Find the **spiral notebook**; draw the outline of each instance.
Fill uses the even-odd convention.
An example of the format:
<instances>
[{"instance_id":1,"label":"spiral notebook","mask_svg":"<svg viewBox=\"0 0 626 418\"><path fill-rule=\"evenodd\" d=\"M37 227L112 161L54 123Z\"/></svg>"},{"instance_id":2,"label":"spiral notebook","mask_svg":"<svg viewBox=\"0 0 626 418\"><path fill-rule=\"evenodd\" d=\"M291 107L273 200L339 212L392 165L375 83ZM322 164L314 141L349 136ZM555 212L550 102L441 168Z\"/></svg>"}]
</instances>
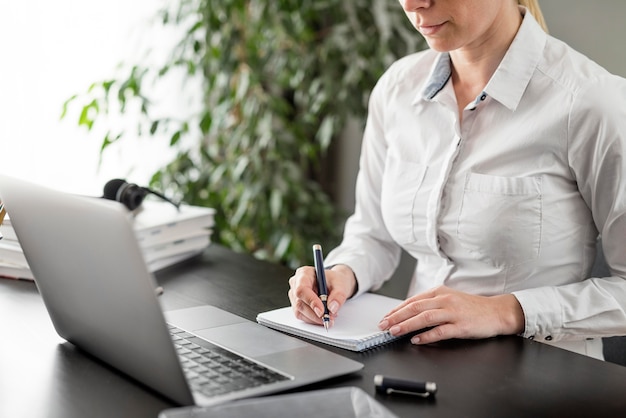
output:
<instances>
[{"instance_id":1,"label":"spiral notebook","mask_svg":"<svg viewBox=\"0 0 626 418\"><path fill-rule=\"evenodd\" d=\"M380 331L377 326L383 316L402 302L401 300L371 293L365 293L353 299L348 300L342 307L334 323L327 332L323 326L309 324L294 317L291 307L280 308L258 314L256 319L259 324L294 335L306 338L333 346L353 351L363 351L392 341L398 338L391 335L386 331Z\"/></svg>"}]
</instances>

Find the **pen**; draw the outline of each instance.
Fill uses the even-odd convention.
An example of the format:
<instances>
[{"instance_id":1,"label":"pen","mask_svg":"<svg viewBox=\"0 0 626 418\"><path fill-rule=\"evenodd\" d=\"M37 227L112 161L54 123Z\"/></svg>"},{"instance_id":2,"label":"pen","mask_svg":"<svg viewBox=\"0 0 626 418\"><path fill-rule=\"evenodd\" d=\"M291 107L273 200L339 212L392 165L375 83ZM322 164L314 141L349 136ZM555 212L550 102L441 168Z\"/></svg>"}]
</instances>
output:
<instances>
[{"instance_id":1,"label":"pen","mask_svg":"<svg viewBox=\"0 0 626 418\"><path fill-rule=\"evenodd\" d=\"M374 382L377 392L384 394L400 394L415 395L423 397L433 396L437 390L437 385L433 382L424 382L388 377L381 375L375 375Z\"/></svg>"},{"instance_id":2,"label":"pen","mask_svg":"<svg viewBox=\"0 0 626 418\"><path fill-rule=\"evenodd\" d=\"M325 274L323 260L323 255L321 245L315 244L313 247L314 263L316 274L318 288L318 292L319 296L322 301L324 308L324 314L323 316L324 326L327 332L329 325L330 317L327 305L327 298L328 294Z\"/></svg>"}]
</instances>

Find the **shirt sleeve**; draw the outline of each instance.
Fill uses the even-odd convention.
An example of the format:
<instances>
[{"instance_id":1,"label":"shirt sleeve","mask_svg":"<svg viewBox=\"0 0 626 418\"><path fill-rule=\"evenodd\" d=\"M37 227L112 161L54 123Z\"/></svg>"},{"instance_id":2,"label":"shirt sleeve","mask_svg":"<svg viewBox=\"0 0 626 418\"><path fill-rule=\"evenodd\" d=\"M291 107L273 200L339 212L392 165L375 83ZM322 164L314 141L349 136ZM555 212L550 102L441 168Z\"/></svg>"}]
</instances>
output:
<instances>
[{"instance_id":1,"label":"shirt sleeve","mask_svg":"<svg viewBox=\"0 0 626 418\"><path fill-rule=\"evenodd\" d=\"M603 250L611 276L607 277L588 277L580 282L566 285L523 290L514 293L524 310L526 325L524 336L556 341L578 335L586 337L626 334L626 80L615 76L606 75L580 89L573 100L568 129L568 156L572 173L576 180L580 194L592 212L593 219L602 239Z\"/></svg>"},{"instance_id":2,"label":"shirt sleeve","mask_svg":"<svg viewBox=\"0 0 626 418\"><path fill-rule=\"evenodd\" d=\"M358 294L377 289L392 275L400 260L401 248L393 241L386 228L381 212L381 187L387 148L384 132L384 107L386 77L382 76L370 95L368 118L363 139L356 185L355 211L347 220L341 244L326 255L327 265L345 264L354 271L358 283Z\"/></svg>"}]
</instances>

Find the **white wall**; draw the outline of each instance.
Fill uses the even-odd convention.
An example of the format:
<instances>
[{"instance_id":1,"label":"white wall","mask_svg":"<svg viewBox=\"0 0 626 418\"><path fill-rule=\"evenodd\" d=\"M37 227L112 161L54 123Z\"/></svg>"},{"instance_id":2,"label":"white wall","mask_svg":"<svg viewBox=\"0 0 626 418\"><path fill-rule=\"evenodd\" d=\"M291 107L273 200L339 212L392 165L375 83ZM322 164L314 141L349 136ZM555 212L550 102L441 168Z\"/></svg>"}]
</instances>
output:
<instances>
[{"instance_id":1,"label":"white wall","mask_svg":"<svg viewBox=\"0 0 626 418\"><path fill-rule=\"evenodd\" d=\"M613 73L621 76L626 77L626 52L623 46L626 39L626 0L598 0L594 1L580 0L540 0L541 7L548 26L550 34L566 42L571 46L589 57Z\"/></svg>"},{"instance_id":2,"label":"white wall","mask_svg":"<svg viewBox=\"0 0 626 418\"><path fill-rule=\"evenodd\" d=\"M98 171L98 152L102 131L91 135L76 126L77 112L69 119L59 121L63 102L73 94L85 92L91 83L112 76L119 62L142 51L145 35L138 29L147 27L147 19L153 18L161 2L157 0L56 0L4 1L0 3L0 166L0 172L70 191L88 194L100 194L104 183L110 178L130 176L129 181L146 182L151 167L155 167L162 155L157 148L141 144L137 147L139 154L132 149L119 155L114 151L105 158L103 167ZM131 169L140 158L142 163L139 170Z\"/></svg>"}]
</instances>

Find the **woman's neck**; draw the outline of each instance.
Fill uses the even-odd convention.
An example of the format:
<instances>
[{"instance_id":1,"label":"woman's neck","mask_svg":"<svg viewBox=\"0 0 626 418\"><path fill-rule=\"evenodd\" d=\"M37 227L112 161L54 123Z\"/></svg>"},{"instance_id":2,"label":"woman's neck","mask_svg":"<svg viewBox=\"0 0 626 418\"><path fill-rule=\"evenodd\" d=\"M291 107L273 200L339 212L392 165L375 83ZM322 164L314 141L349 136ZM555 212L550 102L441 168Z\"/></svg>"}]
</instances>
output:
<instances>
[{"instance_id":1,"label":"woman's neck","mask_svg":"<svg viewBox=\"0 0 626 418\"><path fill-rule=\"evenodd\" d=\"M450 52L452 67L452 80L456 95L459 108L459 115L462 116L462 111L484 88L495 72L511 44L522 22L522 17L516 7L515 13L509 13L504 19L499 19L496 23L480 40L456 50Z\"/></svg>"}]
</instances>

